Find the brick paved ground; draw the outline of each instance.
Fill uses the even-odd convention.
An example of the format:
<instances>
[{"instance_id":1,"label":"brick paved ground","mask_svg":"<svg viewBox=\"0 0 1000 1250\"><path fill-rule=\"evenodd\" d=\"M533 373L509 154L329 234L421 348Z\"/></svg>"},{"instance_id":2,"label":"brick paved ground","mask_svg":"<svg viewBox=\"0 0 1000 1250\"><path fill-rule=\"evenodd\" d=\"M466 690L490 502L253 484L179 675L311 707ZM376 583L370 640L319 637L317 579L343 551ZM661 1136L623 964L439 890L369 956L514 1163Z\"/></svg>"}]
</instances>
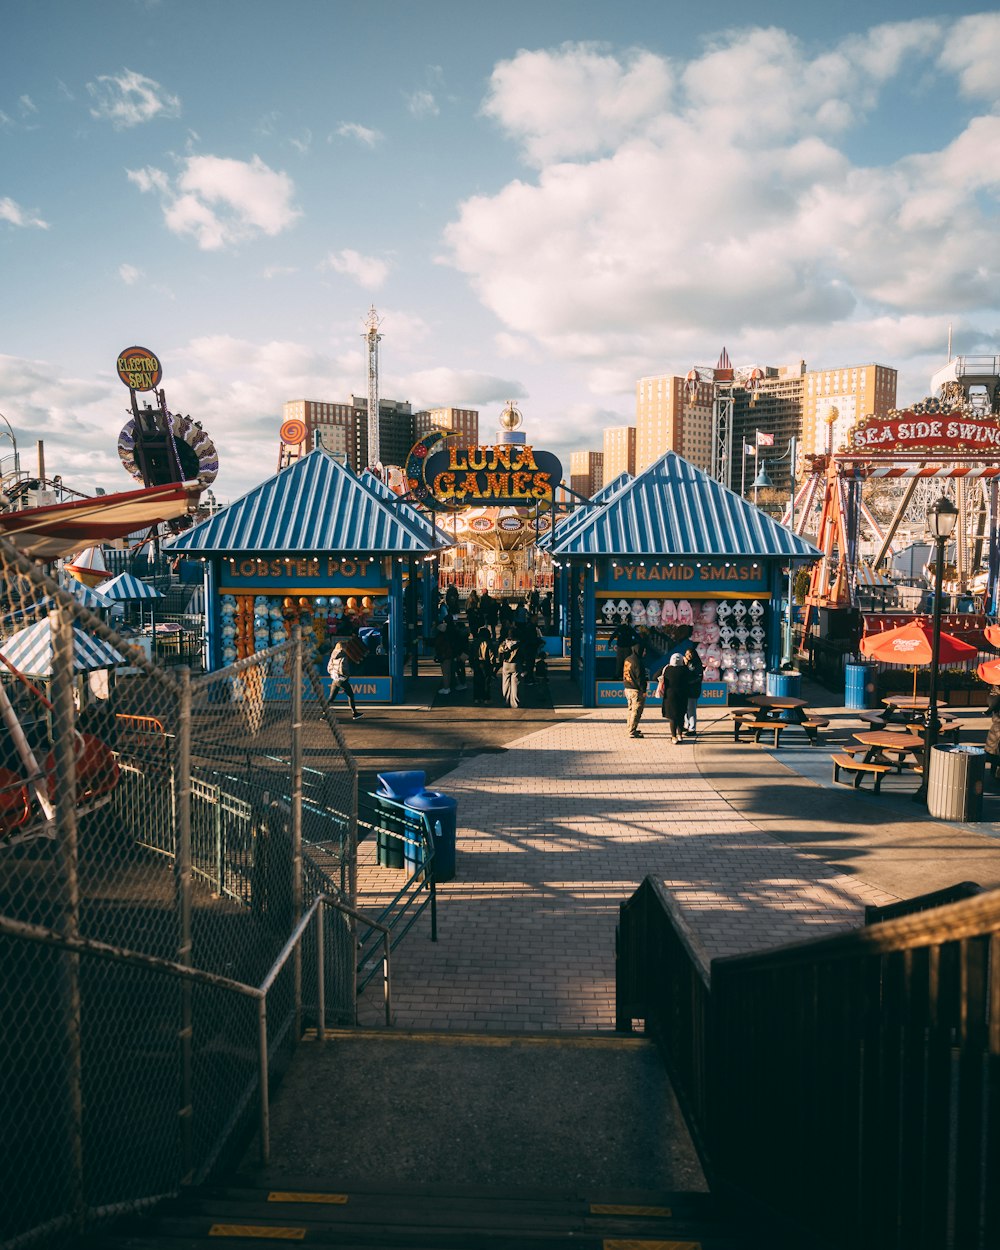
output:
<instances>
[{"instance_id":1,"label":"brick paved ground","mask_svg":"<svg viewBox=\"0 0 1000 1250\"><path fill-rule=\"evenodd\" d=\"M542 729L509 744L506 751L470 759L434 784L459 800L457 879L440 887L439 941L432 945L426 915L396 951L393 962L395 1018L399 1027L480 1030L592 1030L614 1026L614 936L618 906L648 873L662 880L682 905L694 943L705 959L762 948L858 925L866 903L891 901L896 896L764 833L723 798L695 765L696 746L672 746L659 716L646 716L642 741L625 736L622 712L600 711ZM374 911L401 876L360 865L359 906ZM361 1023L377 1022L380 1004L374 986L362 997Z\"/></svg>"}]
</instances>

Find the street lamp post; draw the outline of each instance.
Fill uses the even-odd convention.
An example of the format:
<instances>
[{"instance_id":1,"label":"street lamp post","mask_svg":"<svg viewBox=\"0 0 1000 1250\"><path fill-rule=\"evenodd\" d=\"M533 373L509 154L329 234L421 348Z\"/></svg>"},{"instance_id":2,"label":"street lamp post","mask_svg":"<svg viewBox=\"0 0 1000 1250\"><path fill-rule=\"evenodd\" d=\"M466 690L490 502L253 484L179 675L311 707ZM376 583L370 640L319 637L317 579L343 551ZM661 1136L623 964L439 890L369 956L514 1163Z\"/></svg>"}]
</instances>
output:
<instances>
[{"instance_id":1,"label":"street lamp post","mask_svg":"<svg viewBox=\"0 0 1000 1250\"><path fill-rule=\"evenodd\" d=\"M942 593L945 543L954 530L958 517L958 508L945 496L941 496L929 509L927 517L929 530L936 543L934 585L934 602L932 622L932 650L929 680L929 702L925 733L925 748L921 786L916 797L926 801L932 750L938 737L939 725L937 710L937 682L940 647L942 604Z\"/></svg>"},{"instance_id":2,"label":"street lamp post","mask_svg":"<svg viewBox=\"0 0 1000 1250\"><path fill-rule=\"evenodd\" d=\"M789 561L783 652L782 664L791 667L793 647L793 599L794 567ZM790 527L794 532L796 477L795 473L797 442L797 437L793 435L790 440L786 451L782 456L770 458L774 464L789 458L790 494L791 515ZM754 495L754 505L757 505L757 490L773 488L773 482L767 473L765 463L761 461L759 471L753 483Z\"/></svg>"}]
</instances>

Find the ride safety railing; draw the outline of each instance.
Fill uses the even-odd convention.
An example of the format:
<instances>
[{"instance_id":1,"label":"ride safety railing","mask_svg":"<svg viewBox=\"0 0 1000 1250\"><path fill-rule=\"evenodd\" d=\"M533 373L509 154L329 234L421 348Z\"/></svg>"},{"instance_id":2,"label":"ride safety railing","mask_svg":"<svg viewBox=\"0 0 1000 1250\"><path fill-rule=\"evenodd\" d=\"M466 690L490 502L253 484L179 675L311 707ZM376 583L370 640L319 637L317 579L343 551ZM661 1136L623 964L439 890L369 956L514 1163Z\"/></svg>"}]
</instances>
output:
<instances>
[{"instance_id":1,"label":"ride safety railing","mask_svg":"<svg viewBox=\"0 0 1000 1250\"><path fill-rule=\"evenodd\" d=\"M46 1104L60 1110L66 1128L46 1174L60 1182L43 1188L25 1211L20 1194L5 1198L5 1217L15 1220L12 1229L0 1221L0 1245L54 1244L118 1214L136 1210L207 1177L231 1142L239 1143L255 1118L262 1166L270 1160L270 1092L272 1080L283 1071L304 1028L304 1013L315 1023L318 1042L324 1043L328 968L325 910L330 908L340 920L380 934L385 1023L392 1023L389 933L378 921L323 893L312 901L258 985L163 958L0 915L0 933L21 965L71 964L80 987L68 1037L48 1039L68 1059L63 1083L45 1093ZM86 1057L107 1041L106 1005L98 1007L100 985L116 986L115 998L128 992L138 1011L129 1041L118 1039L119 1077L114 1088L101 1091L87 1080ZM111 1134L119 1164L110 1170L106 1163ZM161 1074L151 1101L148 1071L155 1067ZM315 997L304 991L301 969L310 971ZM178 992L168 994L163 982L171 982Z\"/></svg>"},{"instance_id":2,"label":"ride safety railing","mask_svg":"<svg viewBox=\"0 0 1000 1250\"><path fill-rule=\"evenodd\" d=\"M621 909L617 938L617 1029L628 1032L639 1021L658 1040L712 1188L797 1244L840 1250L982 1250L1000 1245L1000 891L988 891L835 936L707 963L686 935L682 914L662 884L648 877Z\"/></svg>"},{"instance_id":3,"label":"ride safety railing","mask_svg":"<svg viewBox=\"0 0 1000 1250\"><path fill-rule=\"evenodd\" d=\"M391 935L391 948L395 948L426 910L430 912L430 941L437 942L437 897L435 873L435 841L441 834L440 822L432 820L430 814L406 807L405 800L396 800L382 795L368 794L369 803L359 806L358 820L359 840L374 840L379 864L404 868L404 877L401 886L374 914L380 926L384 926ZM361 993L378 973L377 950L380 930L370 927L358 931L358 970L357 993Z\"/></svg>"}]
</instances>

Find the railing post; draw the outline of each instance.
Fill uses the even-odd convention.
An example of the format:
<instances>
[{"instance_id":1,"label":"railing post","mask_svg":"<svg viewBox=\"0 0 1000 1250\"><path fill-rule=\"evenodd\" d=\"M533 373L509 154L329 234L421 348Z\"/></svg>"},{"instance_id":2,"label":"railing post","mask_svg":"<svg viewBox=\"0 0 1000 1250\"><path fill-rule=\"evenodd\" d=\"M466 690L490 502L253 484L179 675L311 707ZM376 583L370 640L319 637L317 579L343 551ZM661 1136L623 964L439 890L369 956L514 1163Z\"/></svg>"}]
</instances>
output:
<instances>
[{"instance_id":1,"label":"railing post","mask_svg":"<svg viewBox=\"0 0 1000 1250\"><path fill-rule=\"evenodd\" d=\"M269 1068L267 1025L266 993L262 993L258 1001L258 1037L260 1101L259 1124L259 1153L261 1166L269 1165L270 1155Z\"/></svg>"},{"instance_id":2,"label":"railing post","mask_svg":"<svg viewBox=\"0 0 1000 1250\"><path fill-rule=\"evenodd\" d=\"M303 787L302 740L303 643L301 626L297 620L292 629L293 656L291 684L291 795L292 877L293 925L297 925L302 916L303 898L302 831L302 791ZM295 1025L296 1040L301 1036L302 990L302 970L301 945L296 947L293 964Z\"/></svg>"},{"instance_id":3,"label":"railing post","mask_svg":"<svg viewBox=\"0 0 1000 1250\"><path fill-rule=\"evenodd\" d=\"M57 844L59 849L63 891L62 932L69 939L79 938L78 833L76 811L76 738L73 693L73 620L68 608L57 603L50 614L53 655L53 710L55 821ZM86 1208L83 1162L83 1121L79 955L67 951L65 958L65 978L67 1050L68 1146L72 1216L78 1230L83 1228Z\"/></svg>"},{"instance_id":4,"label":"railing post","mask_svg":"<svg viewBox=\"0 0 1000 1250\"><path fill-rule=\"evenodd\" d=\"M174 777L176 829L175 884L178 924L177 962L188 967L193 966L192 928L191 813L191 699L190 668L181 665L176 671L179 684L177 744ZM184 978L180 988L181 1027L179 1031L180 1099L181 1184L190 1184L193 1178L193 1087L192 1054L193 1018L191 984Z\"/></svg>"},{"instance_id":5,"label":"railing post","mask_svg":"<svg viewBox=\"0 0 1000 1250\"><path fill-rule=\"evenodd\" d=\"M215 800L212 806L215 840L217 891L221 898L225 892L225 866L223 842L223 823L221 801L221 787L215 786Z\"/></svg>"},{"instance_id":6,"label":"railing post","mask_svg":"<svg viewBox=\"0 0 1000 1250\"><path fill-rule=\"evenodd\" d=\"M316 920L317 966L317 1034L320 1045L325 1045L325 904L321 903L317 911Z\"/></svg>"},{"instance_id":7,"label":"railing post","mask_svg":"<svg viewBox=\"0 0 1000 1250\"><path fill-rule=\"evenodd\" d=\"M386 1026L390 1027L392 1023L391 998L390 943L388 931L383 931L383 967L384 989L385 1021Z\"/></svg>"}]
</instances>

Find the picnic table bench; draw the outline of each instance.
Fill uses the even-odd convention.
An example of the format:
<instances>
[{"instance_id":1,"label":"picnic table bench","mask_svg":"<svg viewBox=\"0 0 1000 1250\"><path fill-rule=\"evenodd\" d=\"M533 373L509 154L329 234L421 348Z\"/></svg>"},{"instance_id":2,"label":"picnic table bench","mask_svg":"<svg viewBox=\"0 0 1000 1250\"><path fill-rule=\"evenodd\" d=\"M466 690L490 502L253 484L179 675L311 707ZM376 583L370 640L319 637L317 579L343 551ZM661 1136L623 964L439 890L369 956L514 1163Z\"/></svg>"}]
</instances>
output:
<instances>
[{"instance_id":1,"label":"picnic table bench","mask_svg":"<svg viewBox=\"0 0 1000 1250\"><path fill-rule=\"evenodd\" d=\"M817 716L810 716L800 721L783 719L778 715L766 715L762 708L740 708L730 710L730 716L733 721L734 742L743 741L742 735L746 730L753 733L755 742L759 743L764 732L772 732L774 750L779 748L782 731L789 728L796 727L803 729L812 746L818 743L818 730L829 726L829 718Z\"/></svg>"},{"instance_id":2,"label":"picnic table bench","mask_svg":"<svg viewBox=\"0 0 1000 1250\"><path fill-rule=\"evenodd\" d=\"M894 766L890 764L881 764L874 762L867 762L863 759L855 759L853 754L849 754L845 751L832 755L834 782L840 784L848 784L840 781L840 772L853 773L854 777L852 782L853 788L860 789L862 781L865 775L870 775L874 778L873 793L879 793L882 779L886 773L892 771Z\"/></svg>"}]
</instances>

